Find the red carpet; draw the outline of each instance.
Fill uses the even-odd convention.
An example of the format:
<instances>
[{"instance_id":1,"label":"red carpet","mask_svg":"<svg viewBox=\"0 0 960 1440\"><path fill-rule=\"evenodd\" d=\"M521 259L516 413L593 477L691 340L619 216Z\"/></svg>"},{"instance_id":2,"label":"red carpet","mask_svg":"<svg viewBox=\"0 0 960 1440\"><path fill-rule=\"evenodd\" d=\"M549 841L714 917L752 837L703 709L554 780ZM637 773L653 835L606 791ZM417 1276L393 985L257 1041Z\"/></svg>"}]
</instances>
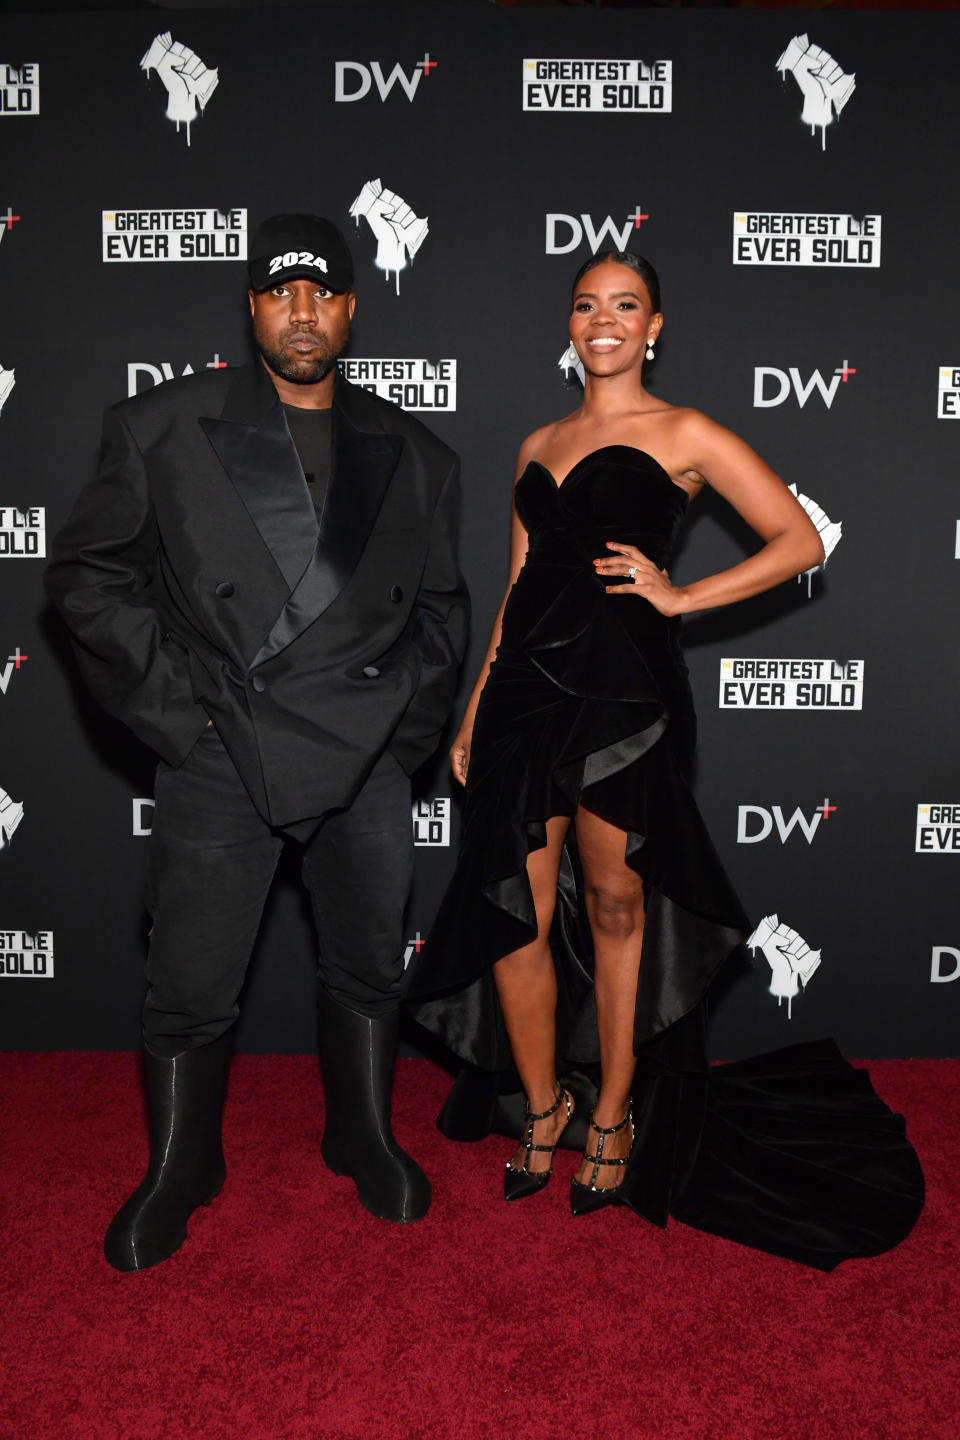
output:
<instances>
[{"instance_id":1,"label":"red carpet","mask_svg":"<svg viewBox=\"0 0 960 1440\"><path fill-rule=\"evenodd\" d=\"M960 1227L956 1196L959 1061L877 1062L870 1066L879 1094L906 1115L930 1184L927 1208L912 1236L893 1253L822 1274L674 1225L663 1233L617 1210L573 1222L566 1208L566 1183L577 1157L561 1153L553 1184L540 1196L508 1206L500 1198L506 1142L454 1146L432 1128L447 1079L427 1061L404 1060L398 1066L396 1130L434 1179L434 1206L424 1222L404 1228L377 1221L358 1208L352 1183L327 1174L319 1158L321 1090L314 1059L241 1055L235 1060L224 1128L229 1177L221 1198L195 1216L185 1249L163 1266L140 1274L118 1275L101 1258L100 1241L109 1217L142 1174L145 1146L136 1060L127 1054L1 1055L3 1240L0 1437L36 1440L396 1440L592 1440L958 1440Z\"/></svg>"}]
</instances>

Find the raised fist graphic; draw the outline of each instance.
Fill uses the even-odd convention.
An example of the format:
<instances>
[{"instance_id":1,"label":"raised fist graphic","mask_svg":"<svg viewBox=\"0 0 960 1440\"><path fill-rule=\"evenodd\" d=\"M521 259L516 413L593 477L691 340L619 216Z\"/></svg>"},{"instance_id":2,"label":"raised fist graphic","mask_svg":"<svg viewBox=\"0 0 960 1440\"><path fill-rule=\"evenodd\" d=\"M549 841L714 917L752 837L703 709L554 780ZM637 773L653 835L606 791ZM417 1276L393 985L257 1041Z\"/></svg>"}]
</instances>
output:
<instances>
[{"instance_id":1,"label":"raised fist graphic","mask_svg":"<svg viewBox=\"0 0 960 1440\"><path fill-rule=\"evenodd\" d=\"M140 63L140 68L148 73L154 69L165 86L168 94L166 117L175 122L178 132L182 122L186 125L188 147L190 144L190 126L197 117L197 108L204 109L218 84L218 71L207 67L193 51L178 42L173 42L171 32L165 32L156 36Z\"/></svg>"},{"instance_id":2,"label":"raised fist graphic","mask_svg":"<svg viewBox=\"0 0 960 1440\"><path fill-rule=\"evenodd\" d=\"M796 498L818 530L824 549L824 561L797 576L798 583L806 576L808 584L808 597L811 593L812 576L818 570L825 568L827 562L842 537L842 522L831 521L828 515L818 503L804 494L798 492L796 484L792 484L787 487Z\"/></svg>"},{"instance_id":3,"label":"raised fist graphic","mask_svg":"<svg viewBox=\"0 0 960 1440\"><path fill-rule=\"evenodd\" d=\"M9 844L15 831L23 818L24 808L22 802L14 802L4 790L0 787L0 849Z\"/></svg>"},{"instance_id":4,"label":"raised fist graphic","mask_svg":"<svg viewBox=\"0 0 960 1440\"><path fill-rule=\"evenodd\" d=\"M429 232L427 216L420 220L403 199L390 190L383 187L379 179L366 181L351 207L349 212L359 226L361 216L366 218L377 241L376 266L387 273L395 272L397 293L399 294L399 274L412 260Z\"/></svg>"},{"instance_id":5,"label":"raised fist graphic","mask_svg":"<svg viewBox=\"0 0 960 1440\"><path fill-rule=\"evenodd\" d=\"M787 999L788 1019L792 1018L792 1000L799 992L800 985L806 986L821 963L821 952L812 950L795 929L779 922L777 914L772 914L763 918L746 942L754 954L760 948L771 969L769 992L777 998L779 1005L783 999Z\"/></svg>"},{"instance_id":6,"label":"raised fist graphic","mask_svg":"<svg viewBox=\"0 0 960 1440\"><path fill-rule=\"evenodd\" d=\"M803 96L802 121L811 126L811 133L819 126L821 130L822 149L825 149L825 129L839 114L854 92L856 75L847 75L833 57L819 46L811 45L807 34L794 36L775 65L783 77L788 70L792 72Z\"/></svg>"},{"instance_id":7,"label":"raised fist graphic","mask_svg":"<svg viewBox=\"0 0 960 1440\"><path fill-rule=\"evenodd\" d=\"M0 365L0 413L14 386L15 382L15 374L14 370L6 370Z\"/></svg>"}]
</instances>

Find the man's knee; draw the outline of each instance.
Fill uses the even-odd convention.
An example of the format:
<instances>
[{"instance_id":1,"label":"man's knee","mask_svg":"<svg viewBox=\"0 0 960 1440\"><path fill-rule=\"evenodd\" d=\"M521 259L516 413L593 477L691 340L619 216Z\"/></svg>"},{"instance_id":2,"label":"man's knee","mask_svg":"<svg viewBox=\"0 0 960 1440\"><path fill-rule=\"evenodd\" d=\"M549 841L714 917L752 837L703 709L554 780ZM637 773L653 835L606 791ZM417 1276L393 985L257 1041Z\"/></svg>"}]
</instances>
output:
<instances>
[{"instance_id":1,"label":"man's knee","mask_svg":"<svg viewBox=\"0 0 960 1440\"><path fill-rule=\"evenodd\" d=\"M403 960L388 973L371 976L357 973L343 967L318 967L318 975L321 1006L325 992L343 1007L370 1019L379 1019L398 1011L403 974Z\"/></svg>"}]
</instances>

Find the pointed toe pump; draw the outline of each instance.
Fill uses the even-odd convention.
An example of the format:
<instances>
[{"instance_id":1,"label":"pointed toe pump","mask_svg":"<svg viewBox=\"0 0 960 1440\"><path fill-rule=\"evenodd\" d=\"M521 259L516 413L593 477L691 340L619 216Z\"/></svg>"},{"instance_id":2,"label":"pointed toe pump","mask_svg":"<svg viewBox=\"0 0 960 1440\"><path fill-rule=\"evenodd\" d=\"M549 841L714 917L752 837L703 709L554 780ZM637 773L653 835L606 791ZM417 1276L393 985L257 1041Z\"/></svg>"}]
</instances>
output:
<instances>
[{"instance_id":1,"label":"pointed toe pump","mask_svg":"<svg viewBox=\"0 0 960 1440\"><path fill-rule=\"evenodd\" d=\"M544 1189L552 1174L552 1158L560 1138L552 1145L538 1145L533 1143L533 1131L535 1123L550 1117L565 1103L566 1109L565 1129L573 1113L573 1101L568 1091L559 1086L556 1102L544 1112L533 1113L526 1104L523 1136L521 1144L525 1152L521 1168L517 1169L511 1161L507 1161L504 1182L504 1197L508 1201L526 1197ZM551 1164L545 1171L532 1171L527 1167L532 1152L550 1153Z\"/></svg>"},{"instance_id":2,"label":"pointed toe pump","mask_svg":"<svg viewBox=\"0 0 960 1440\"><path fill-rule=\"evenodd\" d=\"M589 1129L598 1136L595 1154L585 1150L583 1159L593 1165L589 1181L585 1184L574 1177L570 1183L570 1208L574 1216L590 1213L608 1206L622 1203L620 1192L622 1182L615 1185L601 1186L596 1184L602 1167L624 1167L629 1163L634 1141L634 1131L631 1099L627 1114L622 1121L612 1127L599 1127L591 1117ZM606 1158L603 1153L606 1137L623 1131L629 1124L630 1130L630 1150L624 1158Z\"/></svg>"}]
</instances>

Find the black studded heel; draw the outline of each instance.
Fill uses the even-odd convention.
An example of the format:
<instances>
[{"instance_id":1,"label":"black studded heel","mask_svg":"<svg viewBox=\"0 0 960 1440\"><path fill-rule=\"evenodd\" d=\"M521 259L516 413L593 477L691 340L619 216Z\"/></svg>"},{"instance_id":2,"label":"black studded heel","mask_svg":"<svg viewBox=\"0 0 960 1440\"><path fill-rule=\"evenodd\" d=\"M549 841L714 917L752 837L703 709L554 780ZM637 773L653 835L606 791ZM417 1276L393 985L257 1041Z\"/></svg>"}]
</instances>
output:
<instances>
[{"instance_id":1,"label":"black studded heel","mask_svg":"<svg viewBox=\"0 0 960 1440\"><path fill-rule=\"evenodd\" d=\"M591 1117L589 1128L599 1136L595 1155L585 1150L583 1159L592 1163L593 1169L589 1183L585 1184L572 1177L570 1184L570 1206L572 1214L576 1216L592 1212L610 1205L622 1203L620 1197L621 1186L597 1186L601 1166L627 1166L630 1155L621 1158L609 1159L603 1156L605 1137L621 1132L629 1123L630 1129L630 1150L633 1151L634 1131L631 1100L628 1106L628 1111L623 1120L613 1127L599 1127Z\"/></svg>"},{"instance_id":2,"label":"black studded heel","mask_svg":"<svg viewBox=\"0 0 960 1440\"><path fill-rule=\"evenodd\" d=\"M526 1168L531 1152L548 1152L552 1157L558 1145L538 1145L533 1143L533 1130L535 1122L548 1118L556 1113L562 1103L566 1103L566 1124L573 1114L573 1103L569 1092L559 1086L555 1103L544 1112L533 1113L525 1103L524 1131L521 1143L526 1152L521 1169L515 1168L511 1161L507 1161L504 1182L504 1197L508 1201L526 1197L544 1188L552 1173L552 1164L545 1171L535 1172Z\"/></svg>"}]
</instances>

